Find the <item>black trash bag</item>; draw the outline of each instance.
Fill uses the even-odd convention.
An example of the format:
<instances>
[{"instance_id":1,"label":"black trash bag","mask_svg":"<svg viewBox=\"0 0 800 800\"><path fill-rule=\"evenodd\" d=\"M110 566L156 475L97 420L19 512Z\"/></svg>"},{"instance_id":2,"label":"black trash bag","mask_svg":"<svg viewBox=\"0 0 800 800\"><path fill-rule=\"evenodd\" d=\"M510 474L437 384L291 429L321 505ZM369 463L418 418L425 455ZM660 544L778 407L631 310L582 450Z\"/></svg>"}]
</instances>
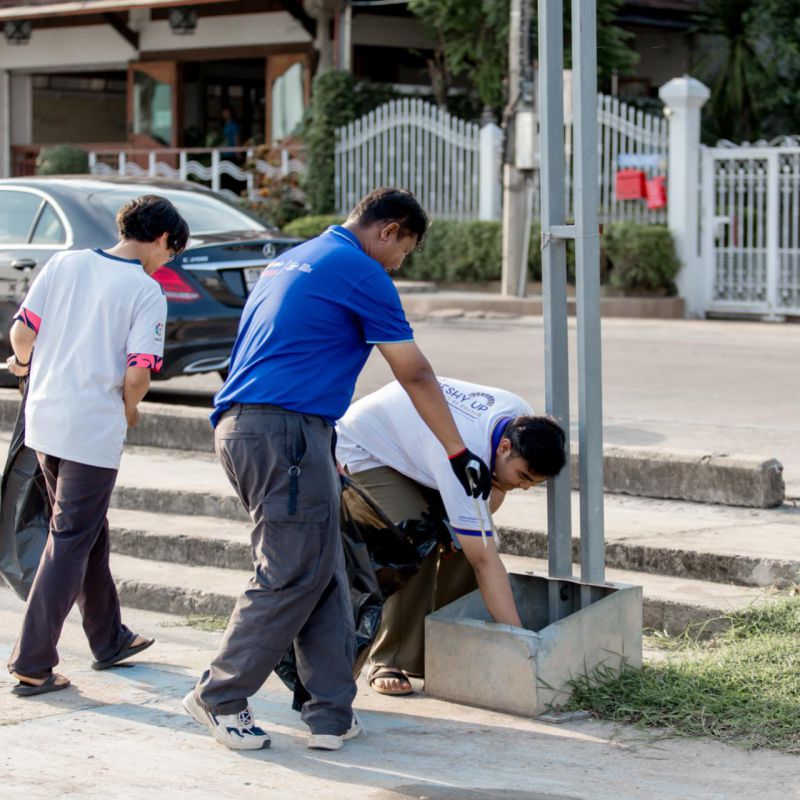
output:
<instances>
[{"instance_id":1,"label":"black trash bag","mask_svg":"<svg viewBox=\"0 0 800 800\"><path fill-rule=\"evenodd\" d=\"M27 398L27 381L24 381L24 390L14 429L0 488L0 575L22 600L27 599L43 551L47 540L51 510L43 475L39 466L35 451L25 446L25 426L24 411Z\"/></svg>"},{"instance_id":2,"label":"black trash bag","mask_svg":"<svg viewBox=\"0 0 800 800\"><path fill-rule=\"evenodd\" d=\"M354 677L359 674L368 656L381 622L384 600L401 588L418 569L425 557L446 537L451 540L445 523L433 514L425 514L423 520L410 520L395 526L365 491L345 475L342 479L343 492L355 492L355 506L364 513L351 514L352 503L342 502L341 531L356 631L356 659L354 667ZM294 695L292 708L298 712L310 697L298 676L295 653L292 645L274 670ZM333 583L323 594L318 603L324 602L333 587Z\"/></svg>"},{"instance_id":3,"label":"black trash bag","mask_svg":"<svg viewBox=\"0 0 800 800\"><path fill-rule=\"evenodd\" d=\"M365 538L375 572L385 599L401 589L414 574L418 571L423 560L440 545L448 549L452 539L446 521L429 513L422 513L422 519L413 519L402 521L395 526L399 536L391 537L387 535L387 531L370 528L365 529Z\"/></svg>"}]
</instances>

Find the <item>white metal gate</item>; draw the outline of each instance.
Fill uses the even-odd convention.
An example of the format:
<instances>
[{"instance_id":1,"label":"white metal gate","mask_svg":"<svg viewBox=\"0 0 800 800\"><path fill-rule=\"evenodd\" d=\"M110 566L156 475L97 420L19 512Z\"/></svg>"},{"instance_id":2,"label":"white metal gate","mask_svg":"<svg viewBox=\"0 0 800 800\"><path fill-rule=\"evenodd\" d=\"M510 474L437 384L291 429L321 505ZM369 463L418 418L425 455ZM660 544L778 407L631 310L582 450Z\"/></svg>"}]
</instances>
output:
<instances>
[{"instance_id":1,"label":"white metal gate","mask_svg":"<svg viewBox=\"0 0 800 800\"><path fill-rule=\"evenodd\" d=\"M735 146L708 148L703 151L702 245L701 254L707 293L708 312L753 314L771 319L800 314L800 146L794 144L775 146Z\"/></svg>"},{"instance_id":2,"label":"white metal gate","mask_svg":"<svg viewBox=\"0 0 800 800\"><path fill-rule=\"evenodd\" d=\"M346 214L363 194L381 185L398 185L412 189L432 217L459 219L477 219L483 182L496 181L498 192L501 179L500 161L492 169L493 155L481 151L481 129L478 124L461 120L430 104L416 98L391 101L337 130L335 173L336 208L340 214ZM668 124L663 116L643 112L613 97L600 94L598 98L598 144L600 203L600 222L632 221L644 224L666 222L666 208L649 208L644 199L620 200L616 195L615 181L617 171L626 168L641 169L648 178L666 174L668 155ZM565 122L565 197L567 218L572 218L574 201L572 189L572 119ZM533 218L539 217L539 171L535 170L533 176ZM488 173L481 174L482 157L490 166Z\"/></svg>"},{"instance_id":3,"label":"white metal gate","mask_svg":"<svg viewBox=\"0 0 800 800\"><path fill-rule=\"evenodd\" d=\"M480 125L457 118L434 106L419 99L404 98L390 101L338 130L336 147L335 190L337 210L343 214L348 212L363 195L377 187L387 185L403 186L414 192L428 212L434 217L461 219L477 218L479 209L479 167Z\"/></svg>"}]
</instances>

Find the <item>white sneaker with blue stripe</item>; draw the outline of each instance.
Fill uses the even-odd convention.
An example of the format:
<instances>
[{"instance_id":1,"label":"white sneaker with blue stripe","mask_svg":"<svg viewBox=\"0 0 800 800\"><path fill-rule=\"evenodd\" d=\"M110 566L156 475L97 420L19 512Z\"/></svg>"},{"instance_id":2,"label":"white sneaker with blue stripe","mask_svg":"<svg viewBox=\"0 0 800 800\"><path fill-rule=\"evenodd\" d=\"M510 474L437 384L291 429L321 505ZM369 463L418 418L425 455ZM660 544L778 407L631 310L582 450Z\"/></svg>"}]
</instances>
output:
<instances>
[{"instance_id":1,"label":"white sneaker with blue stripe","mask_svg":"<svg viewBox=\"0 0 800 800\"><path fill-rule=\"evenodd\" d=\"M354 711L350 728L345 733L340 735L324 734L311 734L308 741L307 746L310 749L326 750L333 751L341 749L345 741L356 737L366 732Z\"/></svg>"},{"instance_id":2,"label":"white sneaker with blue stripe","mask_svg":"<svg viewBox=\"0 0 800 800\"><path fill-rule=\"evenodd\" d=\"M250 706L234 715L219 715L206 710L197 700L194 688L183 698L183 706L187 713L198 723L207 727L216 740L231 749L238 750L256 750L270 747L271 742L269 734L255 724Z\"/></svg>"}]
</instances>

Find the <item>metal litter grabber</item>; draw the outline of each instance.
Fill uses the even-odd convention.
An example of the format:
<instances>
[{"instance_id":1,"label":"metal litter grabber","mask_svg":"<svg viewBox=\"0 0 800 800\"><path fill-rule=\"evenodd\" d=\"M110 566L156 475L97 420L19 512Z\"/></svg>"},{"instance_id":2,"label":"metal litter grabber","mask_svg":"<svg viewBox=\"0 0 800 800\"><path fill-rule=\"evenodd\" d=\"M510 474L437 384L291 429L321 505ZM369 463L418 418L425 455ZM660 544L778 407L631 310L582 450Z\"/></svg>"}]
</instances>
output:
<instances>
[{"instance_id":1,"label":"metal litter grabber","mask_svg":"<svg viewBox=\"0 0 800 800\"><path fill-rule=\"evenodd\" d=\"M488 520L491 533L496 539L497 533L492 518L488 500L484 500L474 495L477 484L479 473L479 465L474 461L470 461L466 467L466 473L471 492L476 515L479 521L484 548L488 548L488 540L486 530L484 523L484 517Z\"/></svg>"}]
</instances>

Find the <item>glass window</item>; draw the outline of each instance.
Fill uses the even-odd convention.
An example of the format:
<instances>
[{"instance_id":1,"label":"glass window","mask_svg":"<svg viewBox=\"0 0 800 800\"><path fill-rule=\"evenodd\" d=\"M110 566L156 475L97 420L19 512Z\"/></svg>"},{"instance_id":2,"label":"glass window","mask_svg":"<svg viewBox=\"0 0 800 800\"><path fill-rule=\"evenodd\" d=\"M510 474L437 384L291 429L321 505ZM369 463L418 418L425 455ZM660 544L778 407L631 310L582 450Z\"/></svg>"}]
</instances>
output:
<instances>
[{"instance_id":1,"label":"glass window","mask_svg":"<svg viewBox=\"0 0 800 800\"><path fill-rule=\"evenodd\" d=\"M144 185L138 185L127 189L116 189L95 193L89 197L91 203L102 208L109 217L112 224L117 212L121 206L129 200L147 193L156 194L165 197L171 201L186 221L192 234L198 235L234 231L265 230L265 226L222 200L212 195L208 196L199 192L166 190L161 187L148 187Z\"/></svg>"},{"instance_id":2,"label":"glass window","mask_svg":"<svg viewBox=\"0 0 800 800\"><path fill-rule=\"evenodd\" d=\"M42 198L32 193L16 191L0 191L0 244L23 244L27 243L36 214L42 202Z\"/></svg>"},{"instance_id":3,"label":"glass window","mask_svg":"<svg viewBox=\"0 0 800 800\"><path fill-rule=\"evenodd\" d=\"M136 72L134 82L133 109L133 132L137 134L144 134L167 146L171 145L172 139L172 89L169 84L159 81L144 73Z\"/></svg>"},{"instance_id":4,"label":"glass window","mask_svg":"<svg viewBox=\"0 0 800 800\"><path fill-rule=\"evenodd\" d=\"M36 226L31 242L34 244L44 244L57 245L66 243L66 233L62 224L54 209L50 203L46 203L44 210Z\"/></svg>"},{"instance_id":5,"label":"glass window","mask_svg":"<svg viewBox=\"0 0 800 800\"><path fill-rule=\"evenodd\" d=\"M272 85L272 113L271 117L272 141L277 142L292 134L301 122L303 117L304 105L303 70L302 63L295 63L276 79Z\"/></svg>"}]
</instances>

